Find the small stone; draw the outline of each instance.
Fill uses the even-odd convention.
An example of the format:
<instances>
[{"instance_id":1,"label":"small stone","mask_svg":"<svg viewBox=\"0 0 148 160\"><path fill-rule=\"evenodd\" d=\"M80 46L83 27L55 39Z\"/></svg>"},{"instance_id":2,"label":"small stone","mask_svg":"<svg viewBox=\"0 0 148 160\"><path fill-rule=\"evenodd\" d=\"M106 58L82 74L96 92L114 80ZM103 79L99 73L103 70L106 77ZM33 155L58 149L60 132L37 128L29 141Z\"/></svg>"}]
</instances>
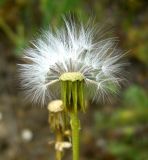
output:
<instances>
[{"instance_id":1,"label":"small stone","mask_svg":"<svg viewBox=\"0 0 148 160\"><path fill-rule=\"evenodd\" d=\"M0 114L0 122L3 118L3 115L1 111Z\"/></svg>"},{"instance_id":2,"label":"small stone","mask_svg":"<svg viewBox=\"0 0 148 160\"><path fill-rule=\"evenodd\" d=\"M106 147L106 143L104 139L100 139L96 141L96 145L99 147L104 148Z\"/></svg>"},{"instance_id":3,"label":"small stone","mask_svg":"<svg viewBox=\"0 0 148 160\"><path fill-rule=\"evenodd\" d=\"M27 142L31 141L33 137L33 135L32 131L28 129L24 129L21 134L22 139Z\"/></svg>"}]
</instances>

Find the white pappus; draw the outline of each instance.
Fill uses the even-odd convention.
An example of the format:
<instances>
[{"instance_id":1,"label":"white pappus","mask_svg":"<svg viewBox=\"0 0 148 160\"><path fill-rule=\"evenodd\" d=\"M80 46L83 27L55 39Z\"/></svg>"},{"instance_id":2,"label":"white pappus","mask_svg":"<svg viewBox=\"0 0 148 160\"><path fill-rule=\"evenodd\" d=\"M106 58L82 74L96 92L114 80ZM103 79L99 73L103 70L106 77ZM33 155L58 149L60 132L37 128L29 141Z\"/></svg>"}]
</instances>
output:
<instances>
[{"instance_id":1,"label":"white pappus","mask_svg":"<svg viewBox=\"0 0 148 160\"><path fill-rule=\"evenodd\" d=\"M96 36L97 28L89 24L85 25L81 24L77 25L75 22L65 20L65 27L58 29L53 33L52 31L45 31L41 37L33 42L33 47L26 49L23 57L25 64L19 64L19 68L21 83L22 86L27 98L29 98L32 102L37 103L45 104L55 97L60 96L60 82L59 78L63 73L68 72L80 72L84 76L86 95L88 97L96 100L108 98L108 94L112 92L117 92L117 87L120 87L121 83L124 79L124 68L127 64L122 60L124 56L123 52L117 48L117 42L115 38L99 39L97 42L96 37L101 37L101 34Z\"/></svg>"}]
</instances>

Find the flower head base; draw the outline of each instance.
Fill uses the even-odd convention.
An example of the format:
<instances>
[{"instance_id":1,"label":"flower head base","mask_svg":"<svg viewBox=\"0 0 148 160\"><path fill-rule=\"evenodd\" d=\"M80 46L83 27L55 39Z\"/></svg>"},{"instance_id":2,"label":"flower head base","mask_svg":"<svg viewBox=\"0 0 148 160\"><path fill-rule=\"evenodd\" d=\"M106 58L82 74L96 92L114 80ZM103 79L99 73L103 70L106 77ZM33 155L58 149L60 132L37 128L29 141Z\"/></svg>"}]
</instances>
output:
<instances>
[{"instance_id":1,"label":"flower head base","mask_svg":"<svg viewBox=\"0 0 148 160\"><path fill-rule=\"evenodd\" d=\"M84 81L78 81L78 80L73 82L71 81L61 81L61 96L62 98L65 111L72 112L78 112L76 111L80 110L85 112L86 108L84 104L85 104L84 101Z\"/></svg>"},{"instance_id":2,"label":"flower head base","mask_svg":"<svg viewBox=\"0 0 148 160\"><path fill-rule=\"evenodd\" d=\"M64 104L65 111L73 112L77 112L79 110L85 111L84 98L84 77L81 73L77 72L66 72L61 75L59 79L60 79L61 83L61 95L63 102L63 106Z\"/></svg>"},{"instance_id":3,"label":"flower head base","mask_svg":"<svg viewBox=\"0 0 148 160\"><path fill-rule=\"evenodd\" d=\"M59 79L62 81L72 81L70 82L80 81L84 80L84 77L81 73L77 72L68 72L64 73L61 75Z\"/></svg>"},{"instance_id":4,"label":"flower head base","mask_svg":"<svg viewBox=\"0 0 148 160\"><path fill-rule=\"evenodd\" d=\"M54 34L52 31L44 32L43 37L39 39L33 43L34 47L27 49L24 58L26 64L21 64L19 69L21 76L21 82L27 98L31 99L32 102L36 103L47 104L51 99L60 98L61 93L63 95L64 105L67 105L68 100L76 99L75 91L79 94L76 100L78 105L82 110L79 98L80 99L84 99L84 93L81 92L81 90L85 89L85 97L90 99L97 100L103 99L108 96L109 92L116 92L115 88L119 87L121 83L124 79L123 69L127 64L121 61L123 56L122 51L117 48L117 44L115 38L101 39L96 42L96 28L95 28L89 24L85 25L81 24L77 25L73 22L69 22L65 20L65 27L58 30L58 28ZM63 82L64 89L60 90L60 87ZM102 37L101 36L98 32L98 37ZM75 90L73 93L69 90ZM73 77L74 73L76 75ZM66 88L66 92L64 91ZM72 93L69 95L67 94Z\"/></svg>"}]
</instances>

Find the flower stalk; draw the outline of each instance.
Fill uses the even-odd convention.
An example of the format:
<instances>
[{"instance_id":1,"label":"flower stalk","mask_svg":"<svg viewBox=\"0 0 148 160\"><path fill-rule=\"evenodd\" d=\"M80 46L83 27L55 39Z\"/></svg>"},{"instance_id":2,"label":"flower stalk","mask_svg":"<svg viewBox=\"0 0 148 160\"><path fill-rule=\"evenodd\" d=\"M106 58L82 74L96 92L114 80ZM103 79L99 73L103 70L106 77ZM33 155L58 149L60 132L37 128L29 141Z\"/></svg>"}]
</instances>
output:
<instances>
[{"instance_id":1,"label":"flower stalk","mask_svg":"<svg viewBox=\"0 0 148 160\"><path fill-rule=\"evenodd\" d=\"M65 124L66 125L67 124L66 121L65 114L63 112L63 102L60 100L53 100L55 101L51 101L48 105L48 109L50 114L49 117L49 122L51 130L55 132L55 148L56 152L55 154L56 160L62 160L64 148L67 148L64 146L65 142L63 142L63 135L64 135L63 133L66 128Z\"/></svg>"},{"instance_id":2,"label":"flower stalk","mask_svg":"<svg viewBox=\"0 0 148 160\"><path fill-rule=\"evenodd\" d=\"M80 121L78 116L78 112L81 111L85 111L84 98L84 78L82 74L78 72L67 72L60 76L61 84L61 95L63 102L65 112L69 114L70 116L70 122L72 133L72 144L73 156L73 160L79 160L79 155L80 149L79 145L80 141L80 136L79 132L80 128Z\"/></svg>"},{"instance_id":3,"label":"flower stalk","mask_svg":"<svg viewBox=\"0 0 148 160\"><path fill-rule=\"evenodd\" d=\"M80 150L79 152L80 148L79 150L80 137L79 133L80 127L80 121L78 117L78 114L76 113L72 113L70 117L71 119L70 124L71 122L72 136L72 141L73 155L73 160L79 160L79 154Z\"/></svg>"},{"instance_id":4,"label":"flower stalk","mask_svg":"<svg viewBox=\"0 0 148 160\"><path fill-rule=\"evenodd\" d=\"M57 131L62 131L62 135L71 125L72 136L73 156L73 160L79 160L79 138L80 123L78 115L80 111L85 112L86 108L85 101L88 99L99 101L99 100L103 101L109 99L109 95L117 93L118 90L126 79L126 72L125 67L129 65L123 59L124 55L122 51L117 48L117 39L112 38L102 39L97 42L95 37L105 37L101 35L100 28L96 35L96 27L88 23L86 26L81 23L76 23L70 18L71 21L64 19L65 26L61 29L57 29L55 33L50 31L43 33L43 38L40 38L32 43L33 47L26 49L23 57L24 63L19 65L20 78L22 86L25 92L26 98L31 100L31 102L40 104L44 106L55 97L62 100L58 101L55 101L49 105L50 114L49 121L51 129L56 132L57 139L56 137L55 149L62 152L64 149L72 147L70 142L61 141L61 134ZM61 160L61 154L57 151L57 160Z\"/></svg>"},{"instance_id":5,"label":"flower stalk","mask_svg":"<svg viewBox=\"0 0 148 160\"><path fill-rule=\"evenodd\" d=\"M56 130L56 143L59 143L63 141L63 136L61 131L60 130ZM63 152L61 151L57 148L56 149L56 160L62 160Z\"/></svg>"}]
</instances>

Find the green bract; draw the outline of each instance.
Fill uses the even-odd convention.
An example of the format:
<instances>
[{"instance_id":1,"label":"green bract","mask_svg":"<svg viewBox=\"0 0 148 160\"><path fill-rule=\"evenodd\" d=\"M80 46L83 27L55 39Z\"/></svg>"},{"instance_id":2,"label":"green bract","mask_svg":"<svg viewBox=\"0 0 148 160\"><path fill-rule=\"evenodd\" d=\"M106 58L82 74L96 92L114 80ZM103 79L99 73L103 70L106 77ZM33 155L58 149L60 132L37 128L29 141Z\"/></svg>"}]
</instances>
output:
<instances>
[{"instance_id":1,"label":"green bract","mask_svg":"<svg viewBox=\"0 0 148 160\"><path fill-rule=\"evenodd\" d=\"M60 76L61 86L61 96L63 103L65 111L72 112L77 112L79 110L85 111L86 109L84 101L84 78L82 74L78 72L69 72L65 73Z\"/></svg>"}]
</instances>

